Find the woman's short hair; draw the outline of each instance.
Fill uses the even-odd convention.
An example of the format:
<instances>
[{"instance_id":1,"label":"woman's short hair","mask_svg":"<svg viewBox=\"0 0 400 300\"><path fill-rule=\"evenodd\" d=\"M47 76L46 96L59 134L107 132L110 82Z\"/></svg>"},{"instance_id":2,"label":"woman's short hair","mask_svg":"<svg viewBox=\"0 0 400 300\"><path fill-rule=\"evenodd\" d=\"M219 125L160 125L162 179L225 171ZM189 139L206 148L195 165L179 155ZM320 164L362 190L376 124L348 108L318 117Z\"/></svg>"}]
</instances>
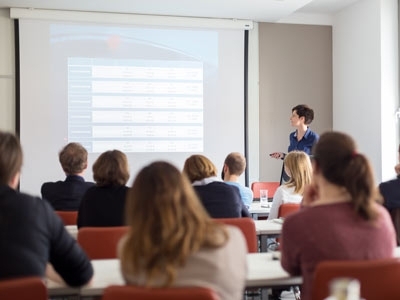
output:
<instances>
[{"instance_id":1,"label":"woman's short hair","mask_svg":"<svg viewBox=\"0 0 400 300\"><path fill-rule=\"evenodd\" d=\"M22 147L21 147L19 139L14 134L6 132L0 131L0 184L4 185L8 185L15 175L21 170L23 159Z\"/></svg>"},{"instance_id":2,"label":"woman's short hair","mask_svg":"<svg viewBox=\"0 0 400 300\"><path fill-rule=\"evenodd\" d=\"M356 146L355 142L352 137L347 134L336 131L323 133L320 138L313 148L313 158L315 166L325 179L329 182L338 186L345 188L351 196L351 200L354 208L358 215L368 220L376 219L377 213L373 208L372 203L381 198L376 188L372 168L366 156L358 152Z\"/></svg>"},{"instance_id":3,"label":"woman's short hair","mask_svg":"<svg viewBox=\"0 0 400 300\"><path fill-rule=\"evenodd\" d=\"M193 155L186 159L184 165L183 172L187 175L191 183L195 181L210 177L217 176L217 169L210 159L203 155Z\"/></svg>"},{"instance_id":4,"label":"woman's short hair","mask_svg":"<svg viewBox=\"0 0 400 300\"><path fill-rule=\"evenodd\" d=\"M126 155L122 152L118 150L111 150L103 153L99 156L93 165L93 176L94 180L98 186L102 186L111 185L118 186L125 185L129 178L129 168L128 161Z\"/></svg>"},{"instance_id":5,"label":"woman's short hair","mask_svg":"<svg viewBox=\"0 0 400 300\"><path fill-rule=\"evenodd\" d=\"M305 119L304 123L307 125L311 124L314 118L314 111L309 106L304 104L300 104L292 108L292 112L296 111L296 112L299 117L304 117Z\"/></svg>"},{"instance_id":6,"label":"woman's short hair","mask_svg":"<svg viewBox=\"0 0 400 300\"><path fill-rule=\"evenodd\" d=\"M59 160L64 172L68 175L73 175L81 173L87 168L87 164L88 154L86 149L79 143L71 142L66 145L59 153Z\"/></svg>"},{"instance_id":7,"label":"woman's short hair","mask_svg":"<svg viewBox=\"0 0 400 300\"><path fill-rule=\"evenodd\" d=\"M237 152L231 152L226 158L224 162L224 164L228 167L230 175L231 174L240 176L244 171L246 167L246 159L241 153Z\"/></svg>"},{"instance_id":8,"label":"woman's short hair","mask_svg":"<svg viewBox=\"0 0 400 300\"><path fill-rule=\"evenodd\" d=\"M284 160L285 168L287 168L290 174L290 180L286 183L289 187L293 187L295 188L294 192L297 194L303 194L304 188L307 185L311 183L312 177L312 168L311 161L308 155L304 152L295 150L290 152L286 155Z\"/></svg>"},{"instance_id":9,"label":"woman's short hair","mask_svg":"<svg viewBox=\"0 0 400 300\"><path fill-rule=\"evenodd\" d=\"M145 274L146 285L156 278L165 279L164 285L168 286L172 284L176 275L176 269L184 265L188 257L201 248L216 248L225 244L228 238L227 232L224 226L212 220L203 207L186 176L170 163L159 161L152 163L141 170L136 177L127 195L125 212L126 222L130 229L121 250L121 267L125 274Z\"/></svg>"}]
</instances>

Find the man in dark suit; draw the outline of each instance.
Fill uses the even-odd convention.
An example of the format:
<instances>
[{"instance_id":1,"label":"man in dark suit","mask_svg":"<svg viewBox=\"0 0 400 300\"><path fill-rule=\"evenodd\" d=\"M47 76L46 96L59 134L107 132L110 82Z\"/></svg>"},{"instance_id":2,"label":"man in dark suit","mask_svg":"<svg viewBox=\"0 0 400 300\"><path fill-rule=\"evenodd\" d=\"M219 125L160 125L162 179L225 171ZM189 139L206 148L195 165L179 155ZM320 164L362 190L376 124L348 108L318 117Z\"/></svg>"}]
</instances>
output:
<instances>
[{"instance_id":1,"label":"man in dark suit","mask_svg":"<svg viewBox=\"0 0 400 300\"><path fill-rule=\"evenodd\" d=\"M396 230L397 234L397 244L400 245L400 163L394 167L397 177L394 179L380 183L379 188L380 192L384 199L383 205L387 208L390 214ZM399 159L400 157L400 144L399 146Z\"/></svg>"},{"instance_id":2,"label":"man in dark suit","mask_svg":"<svg viewBox=\"0 0 400 300\"><path fill-rule=\"evenodd\" d=\"M59 152L59 161L66 175L66 179L63 181L51 182L47 182L42 185L41 190L42 197L48 201L55 210L72 211L78 210L80 205L81 199L88 188L95 184L92 182L84 182L83 174L87 167L87 158L88 154L86 149L80 143L69 143Z\"/></svg>"}]
</instances>

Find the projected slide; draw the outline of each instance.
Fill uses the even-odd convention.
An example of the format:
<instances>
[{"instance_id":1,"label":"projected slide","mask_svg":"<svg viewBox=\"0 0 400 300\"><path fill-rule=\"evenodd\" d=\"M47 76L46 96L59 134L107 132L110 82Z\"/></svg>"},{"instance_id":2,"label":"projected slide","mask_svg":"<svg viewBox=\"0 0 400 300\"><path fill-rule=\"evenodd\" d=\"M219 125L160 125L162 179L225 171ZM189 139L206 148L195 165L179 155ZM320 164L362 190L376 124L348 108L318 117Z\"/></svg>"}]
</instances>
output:
<instances>
[{"instance_id":1,"label":"projected slide","mask_svg":"<svg viewBox=\"0 0 400 300\"><path fill-rule=\"evenodd\" d=\"M24 164L20 182L21 190L39 195L42 182L61 180L65 175L58 161L58 152L69 142L79 142L88 149L88 167L84 174L86 180L93 181L92 167L101 152L116 149L123 151L128 156L131 181L140 169L149 163L158 160L170 161L182 170L186 158L195 153L202 153L211 159L220 169L227 154L234 151L244 152L245 134L244 76L245 58L243 29L219 28L202 28L176 24L180 26L117 24L67 21L19 19L20 100L19 113L20 138L24 151Z\"/></svg>"},{"instance_id":2,"label":"projected slide","mask_svg":"<svg viewBox=\"0 0 400 300\"><path fill-rule=\"evenodd\" d=\"M194 61L163 61L159 60L87 58L71 57L68 61L68 140L81 142L91 152L102 152L108 150L111 142L115 147L126 152L203 152L203 63Z\"/></svg>"}]
</instances>

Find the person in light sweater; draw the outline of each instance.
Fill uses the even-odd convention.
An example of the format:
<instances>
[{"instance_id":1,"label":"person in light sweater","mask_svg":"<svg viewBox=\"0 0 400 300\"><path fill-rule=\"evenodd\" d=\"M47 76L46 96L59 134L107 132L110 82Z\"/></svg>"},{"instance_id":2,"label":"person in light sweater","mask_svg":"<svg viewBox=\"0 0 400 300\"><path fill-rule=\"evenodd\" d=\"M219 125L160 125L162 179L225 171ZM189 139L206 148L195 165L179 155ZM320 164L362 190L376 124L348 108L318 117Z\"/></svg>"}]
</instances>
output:
<instances>
[{"instance_id":1,"label":"person in light sweater","mask_svg":"<svg viewBox=\"0 0 400 300\"><path fill-rule=\"evenodd\" d=\"M358 152L354 141L349 135L339 132L327 132L322 135L313 149L313 182L304 189L302 207L299 212L288 216L283 223L281 238L281 265L290 275L303 277L303 283L301 291L301 300L311 300L314 271L318 263L325 260L368 260L381 259L393 257L396 244L395 231L387 210L376 200L381 198L374 182L373 171L366 156Z\"/></svg>"},{"instance_id":2,"label":"person in light sweater","mask_svg":"<svg viewBox=\"0 0 400 300\"><path fill-rule=\"evenodd\" d=\"M222 172L222 178L225 183L235 186L239 189L241 199L245 206L249 208L253 200L253 193L251 189L239 183L239 178L245 170L246 166L246 159L241 153L237 152L231 152L225 159L224 164Z\"/></svg>"},{"instance_id":3,"label":"person in light sweater","mask_svg":"<svg viewBox=\"0 0 400 300\"><path fill-rule=\"evenodd\" d=\"M127 284L154 287L177 287L181 286L204 287L212 289L217 293L221 300L242 300L247 269L246 260L247 247L243 234L238 228L225 225L212 220L204 208L185 174L180 172L176 167L166 162L158 161L144 167L138 174L131 188L128 192L126 201L126 222L129 227L129 232L122 238L118 247L122 274Z\"/></svg>"},{"instance_id":4,"label":"person in light sweater","mask_svg":"<svg viewBox=\"0 0 400 300\"><path fill-rule=\"evenodd\" d=\"M285 157L284 161L285 171L289 178L288 182L278 187L274 195L270 211L268 218L269 220L274 219L279 217L279 208L282 204L287 203L300 203L302 199L303 195L304 187L311 183L312 175L312 169L311 162L309 156L305 152L301 151L293 151L288 153Z\"/></svg>"}]
</instances>

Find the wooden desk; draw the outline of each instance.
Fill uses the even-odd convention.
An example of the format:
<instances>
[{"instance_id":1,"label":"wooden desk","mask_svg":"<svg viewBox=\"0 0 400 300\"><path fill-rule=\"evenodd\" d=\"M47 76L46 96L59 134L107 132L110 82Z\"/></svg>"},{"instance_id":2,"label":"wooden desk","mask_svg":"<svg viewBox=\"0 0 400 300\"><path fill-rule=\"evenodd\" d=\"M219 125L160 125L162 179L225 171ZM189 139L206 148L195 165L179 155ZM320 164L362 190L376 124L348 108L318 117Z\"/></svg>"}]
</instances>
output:
<instances>
[{"instance_id":1,"label":"wooden desk","mask_svg":"<svg viewBox=\"0 0 400 300\"><path fill-rule=\"evenodd\" d=\"M292 277L282 268L279 260L273 260L273 253L252 253L247 255L248 272L246 280L246 287L249 288L254 287L263 288L267 288L283 286L302 285L302 279L300 276Z\"/></svg>"},{"instance_id":2,"label":"wooden desk","mask_svg":"<svg viewBox=\"0 0 400 300\"><path fill-rule=\"evenodd\" d=\"M261 206L260 202L254 201L251 204L249 209L248 209L250 214L251 214L253 219L256 220L257 220L259 216L263 216L268 217L270 211L270 207L261 207Z\"/></svg>"},{"instance_id":3,"label":"wooden desk","mask_svg":"<svg viewBox=\"0 0 400 300\"><path fill-rule=\"evenodd\" d=\"M65 286L47 280L47 286L49 291L49 295L53 296L76 295L80 295L82 299L93 299L101 296L105 287L112 285L121 285L125 284L120 271L120 263L118 259L108 259L106 260L92 260L95 274L91 285L78 289ZM281 267L279 260L272 260L272 253L253 253L247 255L248 272L246 280L246 288L267 288L281 286L298 285L302 283L302 277L292 277L285 271Z\"/></svg>"},{"instance_id":4,"label":"wooden desk","mask_svg":"<svg viewBox=\"0 0 400 300\"><path fill-rule=\"evenodd\" d=\"M260 245L260 252L267 252L267 242L268 238L272 238L280 235L282 230L282 222L280 222L276 220L255 220L256 233L258 237Z\"/></svg>"},{"instance_id":5,"label":"wooden desk","mask_svg":"<svg viewBox=\"0 0 400 300\"><path fill-rule=\"evenodd\" d=\"M77 239L78 230L77 225L68 225L66 226L65 227L65 228L74 239Z\"/></svg>"}]
</instances>

